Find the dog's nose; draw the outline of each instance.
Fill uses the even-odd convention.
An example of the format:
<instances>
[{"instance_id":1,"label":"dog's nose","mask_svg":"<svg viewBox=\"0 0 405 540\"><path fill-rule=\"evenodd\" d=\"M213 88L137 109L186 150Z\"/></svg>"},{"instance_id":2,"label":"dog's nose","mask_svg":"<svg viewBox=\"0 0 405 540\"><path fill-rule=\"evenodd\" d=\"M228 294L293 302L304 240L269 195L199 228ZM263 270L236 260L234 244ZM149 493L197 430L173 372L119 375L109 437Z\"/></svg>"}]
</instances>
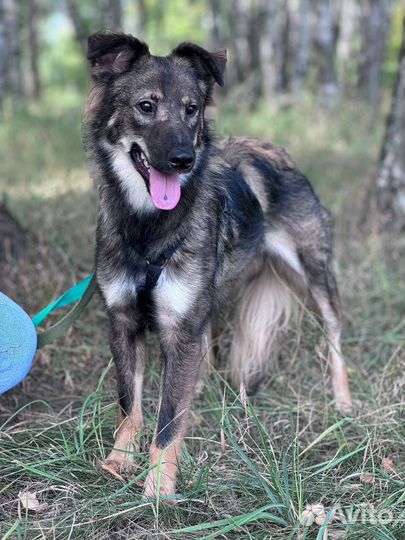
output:
<instances>
[{"instance_id":1,"label":"dog's nose","mask_svg":"<svg viewBox=\"0 0 405 540\"><path fill-rule=\"evenodd\" d=\"M173 168L178 172L185 172L189 171L192 167L194 163L194 152L187 150L181 149L173 151L169 154L169 162L172 168Z\"/></svg>"}]
</instances>

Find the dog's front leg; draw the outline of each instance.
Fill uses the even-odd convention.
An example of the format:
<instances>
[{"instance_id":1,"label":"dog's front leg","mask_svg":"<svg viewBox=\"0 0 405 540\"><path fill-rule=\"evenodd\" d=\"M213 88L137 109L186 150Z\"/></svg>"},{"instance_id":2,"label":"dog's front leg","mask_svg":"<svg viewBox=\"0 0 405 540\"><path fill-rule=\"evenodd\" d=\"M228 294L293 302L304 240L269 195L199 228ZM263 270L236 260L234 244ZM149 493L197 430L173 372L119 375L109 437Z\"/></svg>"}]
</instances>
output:
<instances>
[{"instance_id":1,"label":"dog's front leg","mask_svg":"<svg viewBox=\"0 0 405 540\"><path fill-rule=\"evenodd\" d=\"M145 481L144 490L144 497L148 498L155 497L159 494L165 496L174 494L179 461L181 457L183 439L186 431L188 417L198 377L201 359L201 338L198 342L190 337L188 340L183 329L179 328L161 343L162 355L162 372L157 429L150 450L150 470ZM182 334L182 338L176 338L177 334Z\"/></svg>"},{"instance_id":2,"label":"dog's front leg","mask_svg":"<svg viewBox=\"0 0 405 540\"><path fill-rule=\"evenodd\" d=\"M132 467L134 462L133 453L139 450L139 442L134 439L142 431L143 423L142 409L141 405L144 367L146 356L144 333L135 327L134 318L128 317L128 313L114 311L109 313L111 329L111 348L116 369L120 412L118 426L115 436L114 447L103 463L102 468L114 476L120 476L121 472Z\"/></svg>"}]
</instances>

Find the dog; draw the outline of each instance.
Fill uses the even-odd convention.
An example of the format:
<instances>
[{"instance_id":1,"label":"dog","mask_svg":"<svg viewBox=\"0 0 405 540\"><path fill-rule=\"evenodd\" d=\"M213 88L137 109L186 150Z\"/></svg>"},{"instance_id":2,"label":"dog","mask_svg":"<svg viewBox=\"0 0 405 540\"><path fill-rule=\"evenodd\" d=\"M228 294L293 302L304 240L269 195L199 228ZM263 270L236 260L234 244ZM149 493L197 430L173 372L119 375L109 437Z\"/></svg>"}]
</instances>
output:
<instances>
[{"instance_id":1,"label":"dog","mask_svg":"<svg viewBox=\"0 0 405 540\"><path fill-rule=\"evenodd\" d=\"M145 331L156 333L160 346L162 367L157 426L150 448L150 468L145 479L143 494L145 498L174 495L182 444L202 361L222 311L238 295L234 338L229 354L231 378L236 387L243 382L247 389L255 387L267 371L280 331L285 327L298 294L307 299L323 321L330 346L329 360L334 398L337 407L348 411L352 404L345 365L340 346L342 320L340 300L332 265L331 216L319 201L310 184L284 149L258 140L234 137L217 144L205 108L213 103L214 84L223 85L227 58L225 49L210 52L188 41L179 45L166 57L152 56L147 45L132 35L99 33L89 37L88 54L91 83L85 111L84 130L91 174L98 185L100 204L96 238L96 279L108 314L111 330L110 344L117 374L120 418L113 449L103 463L103 469L116 476L133 464L133 454L139 448L137 438L143 427L141 403L144 365L146 361Z\"/></svg>"}]
</instances>

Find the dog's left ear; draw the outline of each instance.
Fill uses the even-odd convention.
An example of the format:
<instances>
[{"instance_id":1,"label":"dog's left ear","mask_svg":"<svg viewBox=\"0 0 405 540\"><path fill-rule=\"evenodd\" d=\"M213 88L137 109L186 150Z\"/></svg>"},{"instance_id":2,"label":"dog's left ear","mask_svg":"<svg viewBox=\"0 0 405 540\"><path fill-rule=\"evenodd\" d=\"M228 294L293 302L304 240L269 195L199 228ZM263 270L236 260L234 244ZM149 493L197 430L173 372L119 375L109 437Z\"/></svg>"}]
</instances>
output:
<instances>
[{"instance_id":1,"label":"dog's left ear","mask_svg":"<svg viewBox=\"0 0 405 540\"><path fill-rule=\"evenodd\" d=\"M215 80L220 86L224 85L226 63L227 61L227 49L219 49L211 53L199 46L188 42L184 42L179 45L172 51L172 55L175 56L188 59L196 70L200 78L204 80Z\"/></svg>"}]
</instances>

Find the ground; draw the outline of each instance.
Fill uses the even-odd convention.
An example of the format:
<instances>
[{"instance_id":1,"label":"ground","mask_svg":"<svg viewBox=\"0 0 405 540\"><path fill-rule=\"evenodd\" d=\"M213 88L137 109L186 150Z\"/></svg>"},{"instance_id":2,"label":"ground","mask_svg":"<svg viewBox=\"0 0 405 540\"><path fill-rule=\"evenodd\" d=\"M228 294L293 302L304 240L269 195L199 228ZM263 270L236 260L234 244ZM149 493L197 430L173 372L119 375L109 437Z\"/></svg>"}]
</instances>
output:
<instances>
[{"instance_id":1,"label":"ground","mask_svg":"<svg viewBox=\"0 0 405 540\"><path fill-rule=\"evenodd\" d=\"M403 264L393 265L384 240L375 233L370 219L365 232L359 232L358 223L367 186L372 178L382 133L382 119L370 126L368 111L357 103L345 103L325 113L314 103L259 108L255 113L235 112L229 101L218 120L219 132L258 136L287 147L335 217L337 267L345 314L344 352L348 363L356 409L352 417L339 416L333 408L325 361L326 343L319 326L307 313L284 338L279 363L254 397L248 398L228 385L222 370L205 377L205 388L195 403L193 424L189 432L178 487L178 504L169 506L162 500L150 502L141 499L141 485L147 469L146 447L153 433L158 396L159 364L156 353L148 366L145 393L145 427L137 460L140 468L124 482L104 475L98 465L112 447L116 415L114 372L107 343L107 321L100 301L96 298L65 338L38 352L31 374L16 388L0 398L0 538L110 539L155 538L174 539L249 538L260 539L403 539L405 518L405 403L404 399L405 281ZM10 255L3 259L0 287L32 315L92 269L97 196L87 175L81 143L80 111L48 109L17 114L0 125L0 180L6 203L27 232L19 263ZM396 250L395 238L388 250L390 255ZM33 496L28 506L26 492ZM304 527L305 518L314 523Z\"/></svg>"}]
</instances>

